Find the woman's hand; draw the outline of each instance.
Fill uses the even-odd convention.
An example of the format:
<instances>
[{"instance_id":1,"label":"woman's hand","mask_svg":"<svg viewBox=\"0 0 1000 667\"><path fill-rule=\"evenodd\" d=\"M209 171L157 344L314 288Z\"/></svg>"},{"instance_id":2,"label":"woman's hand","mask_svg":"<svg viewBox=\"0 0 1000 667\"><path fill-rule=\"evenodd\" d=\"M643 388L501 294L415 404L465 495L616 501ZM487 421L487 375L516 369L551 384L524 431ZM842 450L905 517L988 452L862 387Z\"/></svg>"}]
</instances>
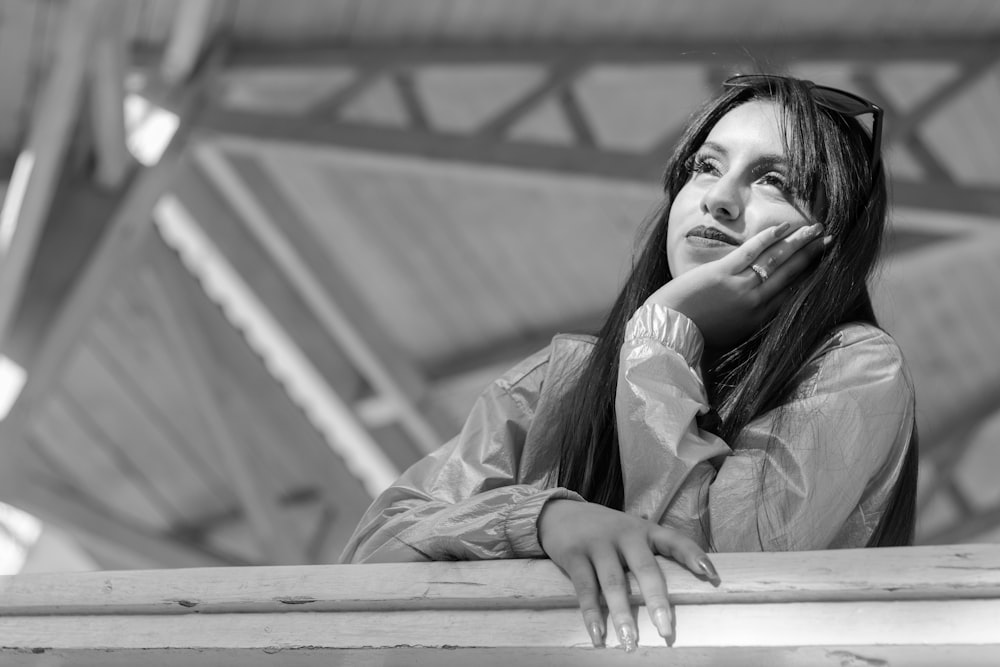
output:
<instances>
[{"instance_id":1,"label":"woman's hand","mask_svg":"<svg viewBox=\"0 0 1000 667\"><path fill-rule=\"evenodd\" d=\"M651 295L646 302L667 306L686 315L698 326L709 348L728 349L744 340L774 315L788 294L785 288L821 253L828 243L828 239L820 238L823 228L819 223L799 228L785 238L789 226L785 223L762 231L720 259L700 265L674 278Z\"/></svg>"},{"instance_id":2,"label":"woman's hand","mask_svg":"<svg viewBox=\"0 0 1000 667\"><path fill-rule=\"evenodd\" d=\"M629 653L637 647L638 633L628 600L628 589L623 564L634 574L653 623L668 643L672 643L674 631L665 578L655 558L656 554L670 557L686 566L694 573L706 576L717 586L720 578L704 551L692 540L672 529L596 504L571 500L555 500L547 502L538 521L540 543L548 556L569 576L576 590L584 620L594 646L603 646L605 634L605 616L601 609L599 594L603 595L622 647Z\"/></svg>"}]
</instances>

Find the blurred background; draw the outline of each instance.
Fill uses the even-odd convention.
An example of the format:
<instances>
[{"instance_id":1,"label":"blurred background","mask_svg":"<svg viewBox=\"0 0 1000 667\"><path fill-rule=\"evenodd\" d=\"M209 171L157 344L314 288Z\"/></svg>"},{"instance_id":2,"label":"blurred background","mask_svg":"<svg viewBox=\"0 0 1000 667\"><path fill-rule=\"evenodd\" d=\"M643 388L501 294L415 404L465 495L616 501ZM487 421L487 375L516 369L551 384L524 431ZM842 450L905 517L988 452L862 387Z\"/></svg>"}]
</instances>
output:
<instances>
[{"instance_id":1,"label":"blurred background","mask_svg":"<svg viewBox=\"0 0 1000 667\"><path fill-rule=\"evenodd\" d=\"M893 225L875 294L881 318L906 353L917 387L922 450L918 537L921 544L1000 540L1000 115L1000 4L975 0L615 0L0 0L0 415L0 534L5 572L333 562L371 498L402 470L455 433L482 386L559 332L590 331L600 322L627 269L637 231L659 202L659 173L686 118L729 74L764 70L786 72L856 91L886 108L885 150L892 177Z\"/></svg>"}]
</instances>

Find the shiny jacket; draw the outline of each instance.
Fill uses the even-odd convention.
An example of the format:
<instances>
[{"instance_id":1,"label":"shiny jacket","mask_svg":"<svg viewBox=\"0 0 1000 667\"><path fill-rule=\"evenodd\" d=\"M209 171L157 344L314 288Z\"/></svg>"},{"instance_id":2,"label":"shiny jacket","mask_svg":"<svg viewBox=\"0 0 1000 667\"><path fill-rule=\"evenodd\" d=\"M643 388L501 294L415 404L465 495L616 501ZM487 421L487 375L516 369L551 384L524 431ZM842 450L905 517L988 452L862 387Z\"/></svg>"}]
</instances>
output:
<instances>
[{"instance_id":1,"label":"shiny jacket","mask_svg":"<svg viewBox=\"0 0 1000 667\"><path fill-rule=\"evenodd\" d=\"M875 327L854 323L836 329L800 370L797 389L789 403L752 421L731 446L699 427L696 417L709 409L699 367L704 342L695 324L683 314L660 306L644 305L629 322L621 352L616 399L616 414L624 482L624 511L680 529L706 548L719 551L802 550L864 546L878 523L900 471L913 424L913 388L898 347L888 335ZM366 512L342 555L342 562L517 558L545 556L537 538L537 520L545 502L557 498L583 499L555 483L558 452L545 440L545 429L566 387L592 350L593 338L561 334L544 350L526 359L483 391L459 435L408 469Z\"/></svg>"}]
</instances>

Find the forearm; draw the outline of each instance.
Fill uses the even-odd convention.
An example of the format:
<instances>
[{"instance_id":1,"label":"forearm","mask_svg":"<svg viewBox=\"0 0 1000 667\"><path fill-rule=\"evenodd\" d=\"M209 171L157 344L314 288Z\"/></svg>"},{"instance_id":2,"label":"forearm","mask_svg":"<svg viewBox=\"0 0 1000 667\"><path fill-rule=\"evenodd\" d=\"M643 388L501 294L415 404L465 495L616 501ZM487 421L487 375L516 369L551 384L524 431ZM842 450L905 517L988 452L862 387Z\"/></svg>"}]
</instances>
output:
<instances>
[{"instance_id":1,"label":"forearm","mask_svg":"<svg viewBox=\"0 0 1000 667\"><path fill-rule=\"evenodd\" d=\"M412 491L395 487L386 492L367 512L342 557L344 562L369 562L447 560L467 560L540 557L544 555L538 541L538 518L547 501L560 498L582 500L577 494L562 488L540 490L530 485L510 485L480 493L455 503L412 495Z\"/></svg>"},{"instance_id":2,"label":"forearm","mask_svg":"<svg viewBox=\"0 0 1000 667\"><path fill-rule=\"evenodd\" d=\"M621 353L616 400L616 415L625 486L625 509L655 521L661 518L696 469L715 471L707 461L730 453L728 446L719 438L698 428L697 416L708 410L707 396L698 371L702 346L700 334L692 321L681 314L660 306L643 306L630 321Z\"/></svg>"}]
</instances>

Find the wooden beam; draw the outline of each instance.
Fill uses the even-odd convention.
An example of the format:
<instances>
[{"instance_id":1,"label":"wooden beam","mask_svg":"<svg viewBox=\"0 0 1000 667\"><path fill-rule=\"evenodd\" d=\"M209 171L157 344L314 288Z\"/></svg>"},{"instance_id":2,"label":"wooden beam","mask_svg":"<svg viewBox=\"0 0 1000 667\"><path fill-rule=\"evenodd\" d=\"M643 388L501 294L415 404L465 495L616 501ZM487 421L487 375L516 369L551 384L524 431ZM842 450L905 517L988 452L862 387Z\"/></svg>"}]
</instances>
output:
<instances>
[{"instance_id":1,"label":"wooden beam","mask_svg":"<svg viewBox=\"0 0 1000 667\"><path fill-rule=\"evenodd\" d=\"M34 0L7 0L3 5L2 21L0 21L0 88L3 92L0 102L0 145L6 151L15 148L20 144L26 119L31 117L25 111L31 107L31 99L34 93L34 80L37 74L34 64L38 47L38 29L41 13L53 11L52 6L40 4ZM0 171L4 179L11 173L5 156Z\"/></svg>"},{"instance_id":2,"label":"wooden beam","mask_svg":"<svg viewBox=\"0 0 1000 667\"><path fill-rule=\"evenodd\" d=\"M164 52L160 72L163 81L169 86L176 86L187 80L195 70L201 58L213 26L213 18L216 7L215 0L179 0L176 5L173 25Z\"/></svg>"},{"instance_id":3,"label":"wooden beam","mask_svg":"<svg viewBox=\"0 0 1000 667\"><path fill-rule=\"evenodd\" d=\"M279 225L258 197L265 192L251 190L218 149L204 144L196 149L198 162L236 211L240 213L248 228L315 314L317 318L378 393L384 395L396 405L400 422L422 450L428 453L441 445L441 437L412 404L414 400L419 400L424 389L422 379L413 366L376 326L356 295L349 293L349 281L338 279L336 267L332 267L328 259L321 263L317 255L309 250L310 242L300 236L297 242L293 242L293 231L302 227L291 219L285 227ZM285 211L280 220L295 214L291 211Z\"/></svg>"},{"instance_id":4,"label":"wooden beam","mask_svg":"<svg viewBox=\"0 0 1000 667\"><path fill-rule=\"evenodd\" d=\"M80 108L94 31L109 6L99 0L80 0L58 7L63 13L59 36L59 46L35 108L35 115L24 147L17 161L0 214L0 343L4 339L17 310L28 274L51 207L53 194L57 187Z\"/></svg>"},{"instance_id":5,"label":"wooden beam","mask_svg":"<svg viewBox=\"0 0 1000 667\"><path fill-rule=\"evenodd\" d=\"M60 373L105 294L105 290L127 263L127 258L140 244L151 225L151 209L168 187L181 158L192 124L192 118L200 112L204 89L211 67L206 67L202 76L188 85L172 91L169 100L181 120L157 164L134 173L128 188L122 193L120 204L105 229L90 256L89 261L67 295L57 314L53 318L37 350L37 360L19 397L5 420L0 423L0 442L11 442L21 438L30 424L35 403L45 396ZM214 55L213 65L223 55L220 49ZM7 324L0 318L0 335ZM72 3L73 8L88 6L83 3Z\"/></svg>"},{"instance_id":6,"label":"wooden beam","mask_svg":"<svg viewBox=\"0 0 1000 667\"><path fill-rule=\"evenodd\" d=\"M577 145L588 148L596 147L597 143L594 132L574 89L572 86L565 86L558 91L557 96L559 103L576 138Z\"/></svg>"},{"instance_id":7,"label":"wooden beam","mask_svg":"<svg viewBox=\"0 0 1000 667\"><path fill-rule=\"evenodd\" d=\"M90 259L66 297L37 350L36 362L21 394L5 420L0 423L0 442L12 441L20 437L30 423L34 404L48 393L105 294L106 289L126 263L128 257L138 246L151 226L150 210L169 185L175 169L179 166L188 126L183 123L157 165L137 172L91 255ZM191 114L197 98L193 89L186 98L185 106Z\"/></svg>"},{"instance_id":8,"label":"wooden beam","mask_svg":"<svg viewBox=\"0 0 1000 667\"><path fill-rule=\"evenodd\" d=\"M551 95L555 94L569 86L580 75L583 62L568 60L566 62L553 64L548 70L547 75L532 89L528 91L516 101L498 113L479 128L477 134L488 138L499 139L506 135L513 125Z\"/></svg>"},{"instance_id":9,"label":"wooden beam","mask_svg":"<svg viewBox=\"0 0 1000 667\"><path fill-rule=\"evenodd\" d=\"M199 134L207 138L228 135L248 138L257 141L274 141L359 150L388 155L407 155L448 162L508 167L517 169L596 177L627 182L655 183L659 181L666 155L649 155L603 149L546 145L524 143L351 123L322 123L258 113L224 110L213 106L199 118ZM896 181L890 193L895 205L1000 217L1000 188L994 188L908 181Z\"/></svg>"},{"instance_id":10,"label":"wooden beam","mask_svg":"<svg viewBox=\"0 0 1000 667\"><path fill-rule=\"evenodd\" d=\"M398 71L390 78L394 83L409 120L409 126L418 130L426 130L430 128L430 123L422 101L419 95L411 71Z\"/></svg>"},{"instance_id":11,"label":"wooden beam","mask_svg":"<svg viewBox=\"0 0 1000 667\"><path fill-rule=\"evenodd\" d=\"M123 0L106 0L109 9L97 32L93 48L89 114L94 136L94 147L96 155L96 168L94 179L100 187L115 190L123 184L134 162L126 146L124 112L126 61L126 39L124 22L125 6Z\"/></svg>"},{"instance_id":12,"label":"wooden beam","mask_svg":"<svg viewBox=\"0 0 1000 667\"><path fill-rule=\"evenodd\" d=\"M764 63L776 65L812 60L855 62L870 64L910 61L947 60L974 60L984 53L996 53L996 41L992 35L977 37L947 38L892 38L876 40L828 38L824 39L746 40L689 40L666 37L655 41L639 42L627 38L620 41L605 39L576 44L512 43L500 44L375 44L353 43L348 46L308 45L298 48L258 44L234 45L230 62L231 66L247 67L360 65L389 69L399 66L407 68L430 64L535 64L545 66L570 60L592 63L636 64L640 63L687 64L695 63L754 66Z\"/></svg>"},{"instance_id":13,"label":"wooden beam","mask_svg":"<svg viewBox=\"0 0 1000 667\"><path fill-rule=\"evenodd\" d=\"M283 383L290 398L302 409L306 416L343 460L350 471L362 482L369 494L377 495L398 477L398 470L386 456L348 407L329 386L246 285L175 197L166 197L157 204L156 218L161 237L181 255L189 269L214 295L214 300L225 305L229 319L240 324L248 343L252 342L255 352L267 362L271 375Z\"/></svg>"},{"instance_id":14,"label":"wooden beam","mask_svg":"<svg viewBox=\"0 0 1000 667\"><path fill-rule=\"evenodd\" d=\"M594 176L634 182L655 182L659 180L666 156L660 156L655 161L637 153L591 148L554 146L471 137L345 122L324 124L305 122L298 118L240 111L228 111L212 106L199 119L200 132L207 138L220 135L233 135L259 140L272 140L312 145L354 149L392 155L410 155L428 159L473 164L483 164L523 169Z\"/></svg>"},{"instance_id":15,"label":"wooden beam","mask_svg":"<svg viewBox=\"0 0 1000 667\"><path fill-rule=\"evenodd\" d=\"M177 289L164 282L173 274L171 267L156 266L161 255L155 254L152 269L159 269L155 275L145 270L140 272L140 279L147 293L152 296L150 302L165 340L192 400L196 404L212 440L226 466L253 532L262 552L271 564L302 564L307 562L305 552L298 546L304 541L289 530L291 526L284 521L275 499L267 497L261 475L252 462L247 444L237 442L225 421L224 400L205 375L211 373L215 355L205 338L207 332L194 330L186 334L181 330L181 323L192 320L180 313L173 301L181 296Z\"/></svg>"},{"instance_id":16,"label":"wooden beam","mask_svg":"<svg viewBox=\"0 0 1000 667\"><path fill-rule=\"evenodd\" d=\"M887 136L883 139L887 143L894 139L914 134L923 123L941 108L955 99L966 89L988 74L1000 60L1000 51L995 46L991 48L983 48L978 52L961 59L961 71L951 80L937 88L931 96L887 126Z\"/></svg>"}]
</instances>

